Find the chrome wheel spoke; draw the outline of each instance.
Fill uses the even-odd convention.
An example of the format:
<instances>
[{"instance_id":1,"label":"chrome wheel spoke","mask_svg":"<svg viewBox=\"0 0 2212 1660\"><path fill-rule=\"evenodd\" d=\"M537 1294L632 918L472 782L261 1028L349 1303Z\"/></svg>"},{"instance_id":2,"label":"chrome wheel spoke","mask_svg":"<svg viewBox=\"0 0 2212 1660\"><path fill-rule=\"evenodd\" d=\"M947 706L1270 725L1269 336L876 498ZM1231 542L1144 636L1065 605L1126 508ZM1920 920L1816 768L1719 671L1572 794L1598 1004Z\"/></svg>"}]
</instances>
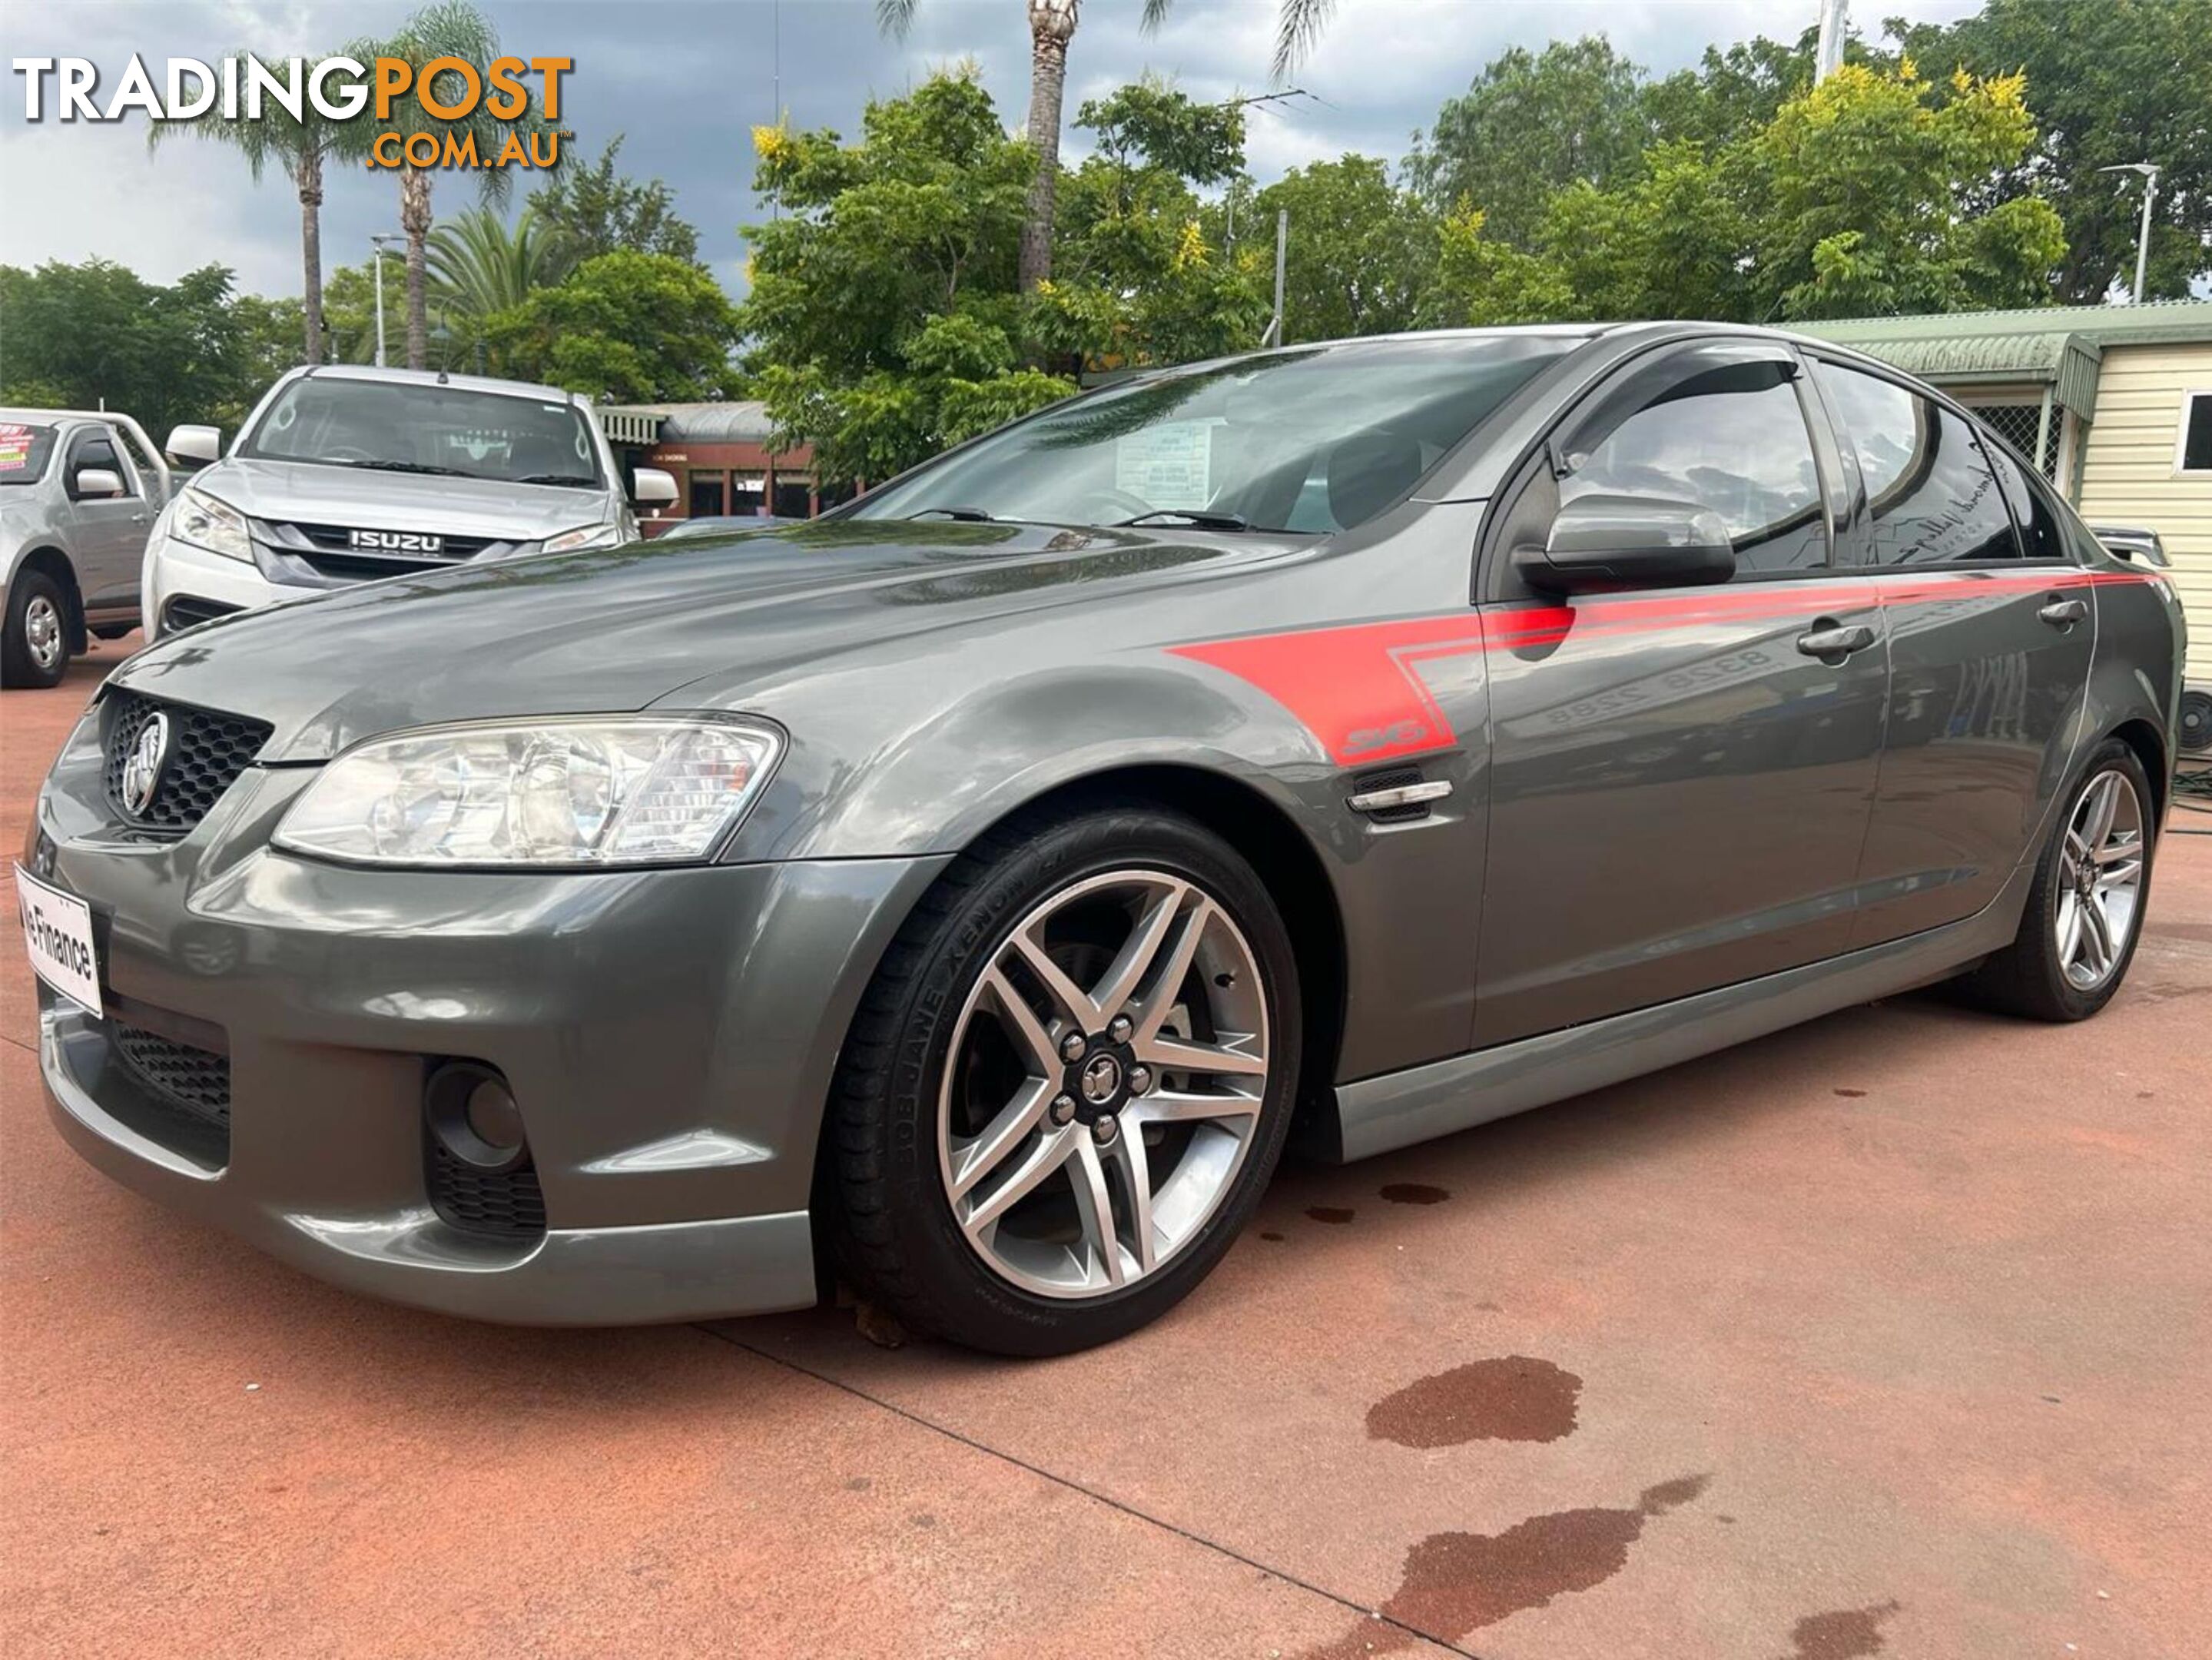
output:
<instances>
[{"instance_id":1,"label":"chrome wheel spoke","mask_svg":"<svg viewBox=\"0 0 2212 1660\"><path fill-rule=\"evenodd\" d=\"M1071 1171L1078 1213L1081 1220L1084 1247L1090 1256L1093 1272L1103 1275L1109 1286L1120 1286L1127 1278L1121 1244L1115 1228L1111 1196L1101 1153L1086 1132L1079 1144Z\"/></svg>"},{"instance_id":2,"label":"chrome wheel spoke","mask_svg":"<svg viewBox=\"0 0 2212 1660\"><path fill-rule=\"evenodd\" d=\"M1207 1094L1161 1088L1132 1105L1131 1115L1139 1123L1158 1124L1249 1119L1255 1116L1261 1104L1257 1097L1236 1094Z\"/></svg>"},{"instance_id":3,"label":"chrome wheel spoke","mask_svg":"<svg viewBox=\"0 0 2212 1660\"><path fill-rule=\"evenodd\" d=\"M2092 785L2088 799L2085 803L2087 821L2082 831L2082 838L2093 849L2100 848L2111 836L2123 780L2118 773L2108 772L2103 775Z\"/></svg>"},{"instance_id":4,"label":"chrome wheel spoke","mask_svg":"<svg viewBox=\"0 0 2212 1660\"><path fill-rule=\"evenodd\" d=\"M954 1170L951 1182L955 1199L966 1196L980 1181L995 1169L1043 1119L1048 1104L1058 1088L1056 1079L1031 1079L976 1138L953 1147Z\"/></svg>"},{"instance_id":5,"label":"chrome wheel spoke","mask_svg":"<svg viewBox=\"0 0 2212 1660\"><path fill-rule=\"evenodd\" d=\"M1150 903L1111 966L1091 994L1092 1004L1103 1018L1111 1018L1128 1003L1153 964L1176 919L1176 913L1188 888L1180 881L1169 882Z\"/></svg>"},{"instance_id":6,"label":"chrome wheel spoke","mask_svg":"<svg viewBox=\"0 0 2212 1660\"><path fill-rule=\"evenodd\" d=\"M963 1219L964 1229L973 1237L993 1227L1019 1201L1034 1193L1045 1178L1064 1165L1083 1134L1079 1127L1071 1126L1048 1134Z\"/></svg>"},{"instance_id":7,"label":"chrome wheel spoke","mask_svg":"<svg viewBox=\"0 0 2212 1660\"><path fill-rule=\"evenodd\" d=\"M1182 920L1140 1006L1134 1025L1133 1043L1141 1057L1144 1047L1157 1038L1166 1018L1172 1011L1214 911L1211 902L1201 897Z\"/></svg>"},{"instance_id":8,"label":"chrome wheel spoke","mask_svg":"<svg viewBox=\"0 0 2212 1660\"><path fill-rule=\"evenodd\" d=\"M2109 917L2103 905L2093 900L2081 907L2086 926L2086 937L2089 945L2093 967L2101 975L2117 958Z\"/></svg>"},{"instance_id":9,"label":"chrome wheel spoke","mask_svg":"<svg viewBox=\"0 0 2212 1660\"><path fill-rule=\"evenodd\" d=\"M1157 1265L1157 1243L1154 1232L1148 1155L1140 1128L1131 1124L1108 1151L1120 1169L1127 1190L1129 1231L1139 1274L1149 1274Z\"/></svg>"},{"instance_id":10,"label":"chrome wheel spoke","mask_svg":"<svg viewBox=\"0 0 2212 1660\"><path fill-rule=\"evenodd\" d=\"M1085 1031L1094 1030L1101 1024L1099 1009L1091 998L1052 958L1026 928L1017 932L1009 946L1042 986L1059 1014L1073 1031Z\"/></svg>"},{"instance_id":11,"label":"chrome wheel spoke","mask_svg":"<svg viewBox=\"0 0 2212 1660\"><path fill-rule=\"evenodd\" d=\"M1139 1058L1158 1069L1212 1075L1264 1076L1268 1067L1264 1056L1225 1045L1198 1043L1161 1035L1133 1045ZM1249 1042L1253 1039L1241 1037L1236 1042Z\"/></svg>"},{"instance_id":12,"label":"chrome wheel spoke","mask_svg":"<svg viewBox=\"0 0 2212 1660\"><path fill-rule=\"evenodd\" d=\"M2077 892L2069 889L2061 896L2057 924L2057 947L2060 964L2070 966L2077 961L2081 953L2083 928L2082 913L2085 907Z\"/></svg>"},{"instance_id":13,"label":"chrome wheel spoke","mask_svg":"<svg viewBox=\"0 0 2212 1660\"><path fill-rule=\"evenodd\" d=\"M1054 1040L1000 970L994 966L985 971L981 987L988 993L1034 1077L1050 1079L1056 1077L1061 1062Z\"/></svg>"},{"instance_id":14,"label":"chrome wheel spoke","mask_svg":"<svg viewBox=\"0 0 2212 1660\"><path fill-rule=\"evenodd\" d=\"M2139 883L2142 867L2139 858L2129 858L2125 861L2107 864L2099 871L2096 879L2097 887L2101 893L2133 887Z\"/></svg>"}]
</instances>

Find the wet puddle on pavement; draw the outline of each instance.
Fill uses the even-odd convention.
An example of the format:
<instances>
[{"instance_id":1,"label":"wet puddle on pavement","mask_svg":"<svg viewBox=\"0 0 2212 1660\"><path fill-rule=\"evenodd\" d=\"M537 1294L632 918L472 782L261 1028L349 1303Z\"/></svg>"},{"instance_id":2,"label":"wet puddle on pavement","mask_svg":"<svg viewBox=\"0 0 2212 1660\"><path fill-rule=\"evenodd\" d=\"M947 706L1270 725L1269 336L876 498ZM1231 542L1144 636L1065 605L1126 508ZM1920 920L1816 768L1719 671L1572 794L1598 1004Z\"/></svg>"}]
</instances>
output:
<instances>
[{"instance_id":1,"label":"wet puddle on pavement","mask_svg":"<svg viewBox=\"0 0 2212 1660\"><path fill-rule=\"evenodd\" d=\"M1432 1449L1480 1440L1548 1442L1564 1438L1575 1430L1581 1379L1544 1359L1515 1355L1475 1361L1415 1381L1373 1405L1366 1415L1368 1436L1414 1449Z\"/></svg>"}]
</instances>

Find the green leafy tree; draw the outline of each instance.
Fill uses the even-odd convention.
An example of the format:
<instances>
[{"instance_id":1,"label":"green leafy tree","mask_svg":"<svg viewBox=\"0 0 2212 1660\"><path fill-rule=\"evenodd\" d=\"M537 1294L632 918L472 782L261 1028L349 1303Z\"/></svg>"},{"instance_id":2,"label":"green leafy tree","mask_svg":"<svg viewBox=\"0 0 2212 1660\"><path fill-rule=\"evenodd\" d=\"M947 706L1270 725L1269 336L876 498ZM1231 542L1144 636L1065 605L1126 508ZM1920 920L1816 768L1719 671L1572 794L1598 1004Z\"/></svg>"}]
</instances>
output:
<instances>
[{"instance_id":1,"label":"green leafy tree","mask_svg":"<svg viewBox=\"0 0 2212 1660\"><path fill-rule=\"evenodd\" d=\"M1551 196L1577 181L1606 189L1635 167L1647 134L1641 71L1600 35L1552 43L1540 55L1516 46L1486 65L1466 93L1446 102L1409 162L1413 180L1438 210L1455 210L1464 202L1485 214L1485 235L1525 249L1533 247Z\"/></svg>"},{"instance_id":2,"label":"green leafy tree","mask_svg":"<svg viewBox=\"0 0 2212 1660\"><path fill-rule=\"evenodd\" d=\"M1645 152L1636 171L1610 191L1577 182L1553 197L1537 240L1542 252L1574 294L1573 314L1594 319L1682 318L1743 320L1753 302L1742 275L1750 263L1754 216L1742 199L1733 151L1711 159L1686 138L1657 144Z\"/></svg>"},{"instance_id":3,"label":"green leafy tree","mask_svg":"<svg viewBox=\"0 0 2212 1660\"><path fill-rule=\"evenodd\" d=\"M1580 315L1580 306L1568 276L1552 261L1486 235L1485 215L1478 209L1464 208L1444 216L1438 228L1438 255L1434 279L1423 300L1423 325L1438 327L1485 326L1560 320Z\"/></svg>"},{"instance_id":4,"label":"green leafy tree","mask_svg":"<svg viewBox=\"0 0 2212 1660\"><path fill-rule=\"evenodd\" d=\"M1773 120L1783 104L1813 85L1818 28L1813 28L1792 46L1762 36L1726 48L1706 47L1699 65L1646 84L1640 95L1645 123L1656 140L1693 143L1710 153L1740 140ZM1862 61L1866 54L1855 40L1846 44L1847 60Z\"/></svg>"},{"instance_id":5,"label":"green leafy tree","mask_svg":"<svg viewBox=\"0 0 2212 1660\"><path fill-rule=\"evenodd\" d=\"M672 191L659 178L642 184L619 173L617 165L624 135L617 134L594 161L568 161L532 195L531 203L546 226L562 234L585 259L617 250L660 254L696 263L698 256L698 231L675 212Z\"/></svg>"},{"instance_id":6,"label":"green leafy tree","mask_svg":"<svg viewBox=\"0 0 2212 1660\"><path fill-rule=\"evenodd\" d=\"M1057 196L1061 173L1059 161L1068 49L1079 21L1081 0L1024 0L1032 48L1031 96L1026 131L1034 159L1019 247L1019 282L1025 292L1053 275ZM1334 8L1335 0L1279 0L1273 73L1279 81L1312 48ZM918 0L876 0L879 27L896 37L904 38L917 10ZM1158 28L1171 9L1174 0L1144 0L1140 22L1147 33Z\"/></svg>"},{"instance_id":7,"label":"green leafy tree","mask_svg":"<svg viewBox=\"0 0 2212 1660\"><path fill-rule=\"evenodd\" d=\"M338 267L329 274L325 290L325 319L330 361L369 365L375 361L376 283L380 271L387 331L404 325L404 262L388 258ZM431 301L434 318L435 295Z\"/></svg>"},{"instance_id":8,"label":"green leafy tree","mask_svg":"<svg viewBox=\"0 0 2212 1660\"><path fill-rule=\"evenodd\" d=\"M311 365L323 361L322 278L319 214L324 199L325 167L331 163L359 160L366 152L370 131L364 121L334 121L319 113L311 100L302 100L302 115L295 120L276 100L267 100L258 118L223 118L219 103L208 112L185 124L154 120L148 127L149 149L187 131L202 139L227 144L242 155L257 185L272 165L280 169L294 185L300 208L303 281L301 361ZM314 70L315 59L302 64L302 80ZM263 58L262 62L281 76L281 65ZM252 59L252 54L241 52L236 56L241 64Z\"/></svg>"},{"instance_id":9,"label":"green leafy tree","mask_svg":"<svg viewBox=\"0 0 2212 1660\"><path fill-rule=\"evenodd\" d=\"M781 216L750 228L751 289L738 320L752 346L757 382L783 447L810 444L823 479L884 478L969 435L1070 392L1071 381L1023 368L1022 307L1017 292L1019 244L1033 161L1026 143L1005 133L988 95L969 74L942 74L900 98L869 103L859 143L847 146L834 131L756 128L756 190Z\"/></svg>"},{"instance_id":10,"label":"green leafy tree","mask_svg":"<svg viewBox=\"0 0 2212 1660\"><path fill-rule=\"evenodd\" d=\"M508 371L581 392L636 402L696 400L731 388L733 379L728 359L738 338L734 309L711 276L698 265L670 255L617 251L583 262L556 285L532 289L520 303L483 319L482 333L489 350Z\"/></svg>"},{"instance_id":11,"label":"green leafy tree","mask_svg":"<svg viewBox=\"0 0 2212 1660\"><path fill-rule=\"evenodd\" d=\"M1340 159L1291 169L1282 179L1258 192L1253 203L1255 236L1267 233L1279 210L1290 214L1285 267L1285 338L1313 340L1393 331L1413 326L1435 271L1440 232L1437 217L1414 192L1394 185L1383 161L1349 153Z\"/></svg>"},{"instance_id":12,"label":"green leafy tree","mask_svg":"<svg viewBox=\"0 0 2212 1660\"><path fill-rule=\"evenodd\" d=\"M105 406L136 417L158 440L173 425L188 422L232 423L268 384L269 328L274 320L289 328L298 318L258 300L242 312L228 269L213 264L186 273L172 285L152 284L117 263L96 259L75 265L50 261L33 271L0 265L0 314L7 319L7 350L0 361L0 402L91 409Z\"/></svg>"},{"instance_id":13,"label":"green leafy tree","mask_svg":"<svg viewBox=\"0 0 2212 1660\"><path fill-rule=\"evenodd\" d=\"M1984 194L1993 202L2043 199L2061 215L2070 242L2057 273L2057 293L2066 301L2094 304L2112 288L2132 285L2142 194L2140 177L2101 173L2100 167L2147 161L2162 167L2154 208L2147 295L2180 298L2212 272L2212 0L1990 0L1977 14L1948 27L1923 26L1903 31L1904 48L1933 76L1961 66L1980 76L2025 74L2027 105L2039 126L2033 143L2000 168Z\"/></svg>"},{"instance_id":14,"label":"green leafy tree","mask_svg":"<svg viewBox=\"0 0 2212 1660\"><path fill-rule=\"evenodd\" d=\"M1187 361L1249 346L1264 326L1269 307L1256 248L1235 254L1209 235L1198 188L1229 181L1243 173L1243 117L1237 107L1200 104L1172 88L1150 82L1131 84L1079 110L1078 125L1098 136L1096 152L1062 180L1054 276L1034 289L1027 328L1045 350L1097 368Z\"/></svg>"},{"instance_id":15,"label":"green leafy tree","mask_svg":"<svg viewBox=\"0 0 2212 1660\"><path fill-rule=\"evenodd\" d=\"M1755 317L1787 319L1923 312L2048 302L2050 274L2065 258L2065 234L2057 212L2040 198L2018 198L1979 212L1985 180L2020 162L2036 138L2021 76L1954 76L1941 100L1908 60L1893 75L1851 64L1780 109L1773 121L1742 145L1741 199L1756 212L1750 283Z\"/></svg>"}]
</instances>

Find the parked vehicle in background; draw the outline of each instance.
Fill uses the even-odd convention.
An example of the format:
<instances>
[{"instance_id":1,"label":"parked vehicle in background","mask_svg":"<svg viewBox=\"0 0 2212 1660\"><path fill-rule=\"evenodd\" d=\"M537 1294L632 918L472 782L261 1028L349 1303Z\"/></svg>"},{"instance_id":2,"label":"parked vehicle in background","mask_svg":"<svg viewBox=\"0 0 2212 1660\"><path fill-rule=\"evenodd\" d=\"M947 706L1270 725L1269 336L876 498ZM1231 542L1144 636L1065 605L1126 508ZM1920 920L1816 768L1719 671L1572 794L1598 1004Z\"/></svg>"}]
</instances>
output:
<instances>
[{"instance_id":1,"label":"parked vehicle in background","mask_svg":"<svg viewBox=\"0 0 2212 1660\"><path fill-rule=\"evenodd\" d=\"M807 522L782 516L760 515L732 516L711 515L678 520L659 532L656 539L686 538L710 536L728 536Z\"/></svg>"},{"instance_id":2,"label":"parked vehicle in background","mask_svg":"<svg viewBox=\"0 0 2212 1660\"><path fill-rule=\"evenodd\" d=\"M145 650L112 676L45 783L20 889L41 987L42 1068L61 1134L114 1177L347 1286L457 1313L556 1323L691 1319L811 1303L819 1251L902 1322L988 1349L1042 1355L1132 1331L1193 1290L1231 1248L1293 1133L1325 1158L1376 1155L1940 979L1995 1008L2056 1022L2094 1016L2129 971L2172 786L2182 617L2173 586L2110 555L2040 478L1952 399L1858 354L1753 328L1674 323L1462 331L1303 346L1139 375L973 441L813 522L735 542L664 540L369 587Z\"/></svg>"},{"instance_id":3,"label":"parked vehicle in background","mask_svg":"<svg viewBox=\"0 0 2212 1660\"><path fill-rule=\"evenodd\" d=\"M165 446L173 459L211 463L190 478L155 526L144 555L143 604L149 637L276 600L301 598L368 580L536 553L605 547L637 537L630 493L648 504L675 500L675 481L659 470L637 468L629 491L588 403L562 389L513 381L384 368L301 368L281 378L248 417L226 457L214 427L179 426Z\"/></svg>"},{"instance_id":4,"label":"parked vehicle in background","mask_svg":"<svg viewBox=\"0 0 2212 1660\"><path fill-rule=\"evenodd\" d=\"M2107 550L2118 556L2154 569L2171 570L2172 561L2157 531L2142 526L2095 524L2089 528Z\"/></svg>"},{"instance_id":5,"label":"parked vehicle in background","mask_svg":"<svg viewBox=\"0 0 2212 1660\"><path fill-rule=\"evenodd\" d=\"M149 525L169 497L171 479L150 439L131 417L111 412L0 409L0 564L6 571L4 640L0 640L0 683L9 688L49 686L59 682L70 655L84 651L92 637L117 638L138 624L140 611L140 569Z\"/></svg>"}]
</instances>

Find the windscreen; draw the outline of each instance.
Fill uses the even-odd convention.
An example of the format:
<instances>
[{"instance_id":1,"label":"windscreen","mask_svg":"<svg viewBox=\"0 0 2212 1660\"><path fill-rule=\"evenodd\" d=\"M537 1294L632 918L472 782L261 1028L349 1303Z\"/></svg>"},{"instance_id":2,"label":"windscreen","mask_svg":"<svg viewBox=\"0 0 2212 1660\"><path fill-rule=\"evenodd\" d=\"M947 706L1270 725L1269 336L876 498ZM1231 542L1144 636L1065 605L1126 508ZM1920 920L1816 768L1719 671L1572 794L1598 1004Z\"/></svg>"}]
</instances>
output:
<instances>
[{"instance_id":1,"label":"windscreen","mask_svg":"<svg viewBox=\"0 0 2212 1660\"><path fill-rule=\"evenodd\" d=\"M432 384L372 381L341 376L308 376L291 382L246 437L241 453L252 457L404 472L422 472L544 485L598 488L603 477L585 413L569 403Z\"/></svg>"},{"instance_id":2,"label":"windscreen","mask_svg":"<svg viewBox=\"0 0 2212 1660\"><path fill-rule=\"evenodd\" d=\"M52 425L0 421L0 485L35 483L44 475L54 447L58 429Z\"/></svg>"},{"instance_id":3,"label":"windscreen","mask_svg":"<svg viewBox=\"0 0 2212 1660\"><path fill-rule=\"evenodd\" d=\"M1322 533L1352 527L1402 498L1436 461L1539 370L1583 344L1572 337L1500 334L1344 344L1273 354L1154 375L1091 394L1008 428L861 500L849 516L871 520L939 516L1103 526L1138 523Z\"/></svg>"}]
</instances>

